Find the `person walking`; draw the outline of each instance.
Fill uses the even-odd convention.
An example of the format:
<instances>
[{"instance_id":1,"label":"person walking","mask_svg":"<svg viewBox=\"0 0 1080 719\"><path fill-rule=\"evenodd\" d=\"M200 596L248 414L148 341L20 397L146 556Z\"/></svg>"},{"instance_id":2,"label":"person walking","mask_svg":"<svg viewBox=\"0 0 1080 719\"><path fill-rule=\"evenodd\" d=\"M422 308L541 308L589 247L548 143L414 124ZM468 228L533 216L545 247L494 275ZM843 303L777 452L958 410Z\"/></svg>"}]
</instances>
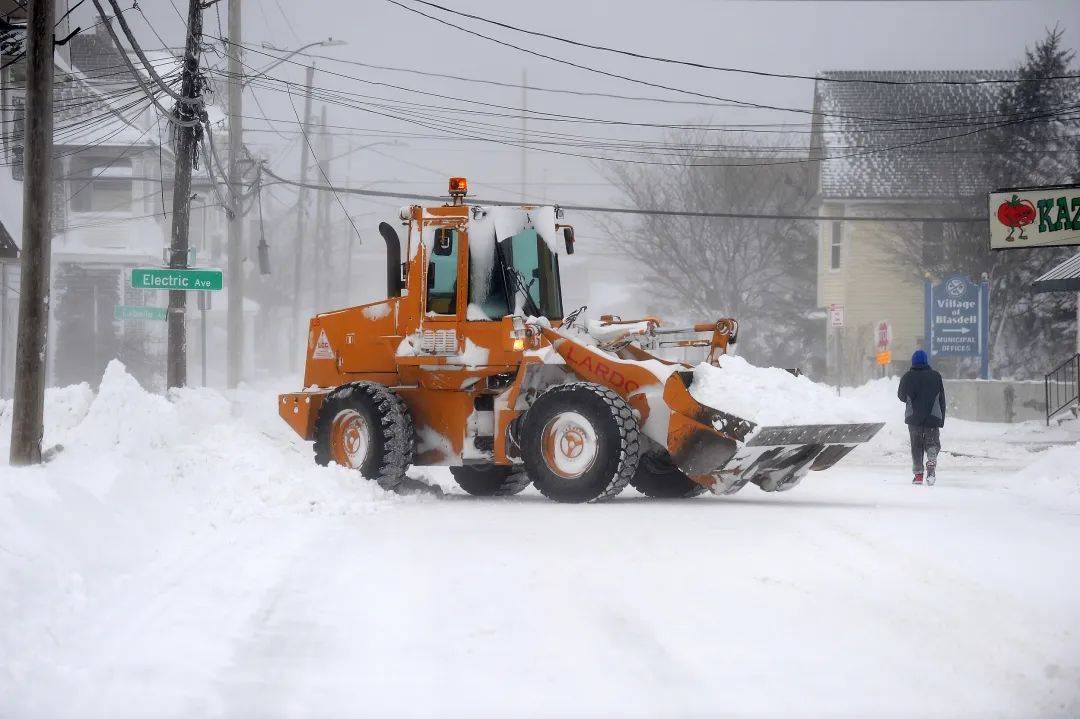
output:
<instances>
[{"instance_id":1,"label":"person walking","mask_svg":"<svg viewBox=\"0 0 1080 719\"><path fill-rule=\"evenodd\" d=\"M924 453L926 458L925 467L925 484L933 485L936 481L937 456L940 450L940 429L944 425L946 398L941 375L930 367L926 353L918 349L912 356L911 367L901 378L897 395L900 401L905 402L905 422L908 426L914 475L913 484L924 484Z\"/></svg>"}]
</instances>

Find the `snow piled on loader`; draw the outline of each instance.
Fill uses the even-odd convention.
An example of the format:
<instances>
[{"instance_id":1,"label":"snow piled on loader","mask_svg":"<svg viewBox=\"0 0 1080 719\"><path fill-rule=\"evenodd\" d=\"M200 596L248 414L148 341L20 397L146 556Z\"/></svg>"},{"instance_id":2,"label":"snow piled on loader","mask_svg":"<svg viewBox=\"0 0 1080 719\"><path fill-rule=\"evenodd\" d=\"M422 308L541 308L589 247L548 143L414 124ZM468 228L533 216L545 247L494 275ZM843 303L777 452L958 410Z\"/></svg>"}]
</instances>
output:
<instances>
[{"instance_id":1,"label":"snow piled on loader","mask_svg":"<svg viewBox=\"0 0 1080 719\"><path fill-rule=\"evenodd\" d=\"M690 393L700 402L715 409L746 419L760 426L829 424L882 422L888 418L881 413L868 408L866 404L850 398L838 396L835 389L812 381L804 376L795 376L784 369L754 366L741 357L733 355L724 355L719 358L718 368L704 363L696 367Z\"/></svg>"}]
</instances>

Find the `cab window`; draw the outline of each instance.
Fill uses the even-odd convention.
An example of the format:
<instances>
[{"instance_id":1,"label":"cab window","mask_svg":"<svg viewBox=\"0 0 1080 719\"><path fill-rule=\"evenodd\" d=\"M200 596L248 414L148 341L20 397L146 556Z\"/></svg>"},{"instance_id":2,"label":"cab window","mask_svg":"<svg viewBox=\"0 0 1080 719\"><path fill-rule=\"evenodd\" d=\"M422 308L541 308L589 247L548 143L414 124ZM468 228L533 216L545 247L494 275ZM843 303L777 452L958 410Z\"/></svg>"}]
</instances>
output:
<instances>
[{"instance_id":1,"label":"cab window","mask_svg":"<svg viewBox=\"0 0 1080 719\"><path fill-rule=\"evenodd\" d=\"M437 228L434 233L434 239L429 258L427 282L428 287L427 298L427 311L436 314L452 315L457 313L456 302L457 287L458 241L457 230L448 228Z\"/></svg>"}]
</instances>

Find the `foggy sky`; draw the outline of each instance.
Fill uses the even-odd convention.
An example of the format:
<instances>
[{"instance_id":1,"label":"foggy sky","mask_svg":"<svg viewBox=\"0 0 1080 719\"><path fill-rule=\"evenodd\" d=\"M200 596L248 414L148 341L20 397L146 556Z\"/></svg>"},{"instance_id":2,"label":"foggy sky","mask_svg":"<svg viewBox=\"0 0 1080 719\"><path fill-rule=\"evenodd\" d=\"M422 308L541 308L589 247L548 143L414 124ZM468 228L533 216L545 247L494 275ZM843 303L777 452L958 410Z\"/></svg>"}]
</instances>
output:
<instances>
[{"instance_id":1,"label":"foggy sky","mask_svg":"<svg viewBox=\"0 0 1080 719\"><path fill-rule=\"evenodd\" d=\"M1080 2L1066 0L1035 2L726 2L711 0L670 0L666 2L551 0L538 3L447 0L442 4L506 22L590 42L713 64L809 75L832 69L992 69L1016 67L1024 51L1055 24L1064 29L1066 45L1080 48ZM267 41L286 49L331 36L348 45L311 51L340 58L519 83L525 70L532 85L663 97L666 93L554 64L444 27L380 0L251 0L245 3L243 42L254 45ZM382 147L354 154L350 166L342 159L331 170L335 182L428 193L445 191L445 177L452 174L469 176L475 193L495 199L519 198L521 153L517 148L491 144L409 139L407 147ZM662 65L581 49L479 25L478 30L546 53L649 80L760 103L811 108L812 81L764 78ZM528 107L578 115L659 122L808 122L808 116L530 93ZM570 203L608 203L619 201L594 162L533 151L527 157L530 199ZM521 90L485 87L319 61L320 68L418 89L516 107L522 102ZM186 13L186 0L144 0L142 7L160 35L171 44L182 44L183 28L177 9ZM286 177L298 176L298 142L283 153L284 140L270 132L249 133L247 143L273 159L271 166ZM417 102L442 101L318 73L315 85ZM331 124L425 132L419 128L331 105L327 110ZM665 131L582 125L545 125L548 129L596 136L662 139ZM367 231L405 201L357 199L349 202ZM263 106L272 118L294 118L287 95L257 89ZM206 11L205 31L215 35L226 20L226 0ZM299 65L283 64L270 74L302 84L305 72ZM146 48L161 46L140 18L129 19ZM599 234L590 218L573 218L585 239ZM337 137L335 153L373 139ZM515 118L478 118L517 130L521 124ZM247 63L262 68L271 58L249 53ZM283 202L292 197L288 189L276 188L274 198ZM85 23L93 9L88 3L75 13ZM259 112L247 94L244 114L254 116ZM247 129L264 128L266 123L248 119ZM295 97L297 111L303 112L302 98ZM223 86L216 100L224 103Z\"/></svg>"}]
</instances>

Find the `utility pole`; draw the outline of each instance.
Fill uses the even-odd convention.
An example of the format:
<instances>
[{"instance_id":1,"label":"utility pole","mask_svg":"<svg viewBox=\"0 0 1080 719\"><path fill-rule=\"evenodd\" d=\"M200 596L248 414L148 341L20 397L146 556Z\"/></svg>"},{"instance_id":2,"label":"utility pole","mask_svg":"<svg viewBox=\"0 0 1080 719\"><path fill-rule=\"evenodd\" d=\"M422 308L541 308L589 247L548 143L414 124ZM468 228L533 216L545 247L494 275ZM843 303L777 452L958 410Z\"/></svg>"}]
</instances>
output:
<instances>
[{"instance_id":1,"label":"utility pole","mask_svg":"<svg viewBox=\"0 0 1080 719\"><path fill-rule=\"evenodd\" d=\"M241 62L241 0L228 0L228 70L231 79L228 85L228 110L229 162L227 182L235 205L235 214L227 221L228 273L227 285L228 289L226 353L226 386L234 389L240 381L243 366L244 342L243 293L243 229L241 160L243 141L242 115L243 69Z\"/></svg>"},{"instance_id":2,"label":"utility pole","mask_svg":"<svg viewBox=\"0 0 1080 719\"><path fill-rule=\"evenodd\" d=\"M521 202L524 204L527 200L527 100L527 71L523 69L521 85L522 95L521 123L522 133L521 164Z\"/></svg>"},{"instance_id":3,"label":"utility pole","mask_svg":"<svg viewBox=\"0 0 1080 719\"><path fill-rule=\"evenodd\" d=\"M198 119L201 108L198 103L201 92L199 74L199 54L202 35L202 10L200 0L189 0L188 27L183 65L181 97L192 102L177 102L175 113L181 123L174 124L177 140L173 197L173 208L169 262L171 268L183 269L189 266L189 239L192 169L198 136L197 126L187 126L182 123ZM187 386L186 291L170 289L167 321L168 327L167 386L171 388Z\"/></svg>"},{"instance_id":4,"label":"utility pole","mask_svg":"<svg viewBox=\"0 0 1080 719\"><path fill-rule=\"evenodd\" d=\"M292 333L289 370L296 371L296 348L300 346L300 331L302 304L301 289L305 224L307 208L307 188L301 187L298 192L297 231L294 259L294 279ZM312 64L307 68L306 77L305 106L304 122L300 131L306 135L310 126L311 118L312 90L314 72L315 68ZM302 185L307 182L307 172L310 153L307 149L306 141L301 149L300 181ZM306 348L306 341L302 344Z\"/></svg>"},{"instance_id":5,"label":"utility pole","mask_svg":"<svg viewBox=\"0 0 1080 719\"><path fill-rule=\"evenodd\" d=\"M53 138L53 36L55 21L55 5L53 0L30 0L27 30L26 73L25 168L23 211L21 280L10 459L12 466L41 463L41 444L43 433L43 408L46 368L51 250L51 181Z\"/></svg>"},{"instance_id":6,"label":"utility pole","mask_svg":"<svg viewBox=\"0 0 1080 719\"><path fill-rule=\"evenodd\" d=\"M317 193L316 205L315 230L313 234L313 276L314 280L312 294L313 305L317 313L324 310L325 269L329 228L327 223L329 194L324 190ZM327 116L326 105L322 105L320 119L321 135L319 145L319 150L322 159L315 158L322 166L321 171L329 177L329 156L327 148L327 136L326 132Z\"/></svg>"}]
</instances>

